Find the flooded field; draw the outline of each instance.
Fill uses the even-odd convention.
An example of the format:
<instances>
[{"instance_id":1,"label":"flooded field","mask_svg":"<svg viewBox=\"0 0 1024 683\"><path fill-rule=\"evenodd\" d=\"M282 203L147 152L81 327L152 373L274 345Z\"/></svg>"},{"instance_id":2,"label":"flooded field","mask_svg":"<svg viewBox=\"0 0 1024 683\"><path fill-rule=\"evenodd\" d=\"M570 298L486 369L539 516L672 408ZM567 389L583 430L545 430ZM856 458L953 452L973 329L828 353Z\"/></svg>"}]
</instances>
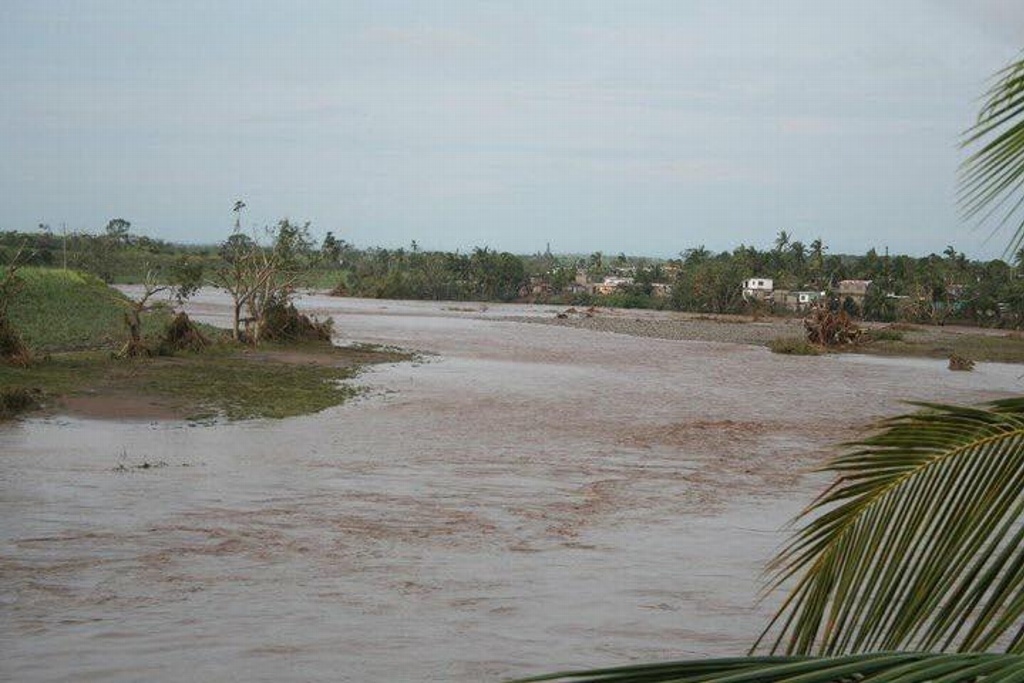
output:
<instances>
[{"instance_id":1,"label":"flooded field","mask_svg":"<svg viewBox=\"0 0 1024 683\"><path fill-rule=\"evenodd\" d=\"M543 307L370 301L308 297L303 306L335 317L339 340L395 345L425 352L421 362L375 367L358 379L368 392L355 402L304 418L211 426L174 422L100 421L60 416L0 426L0 679L24 681L141 680L493 680L570 667L626 663L639 659L742 654L757 635L775 602L757 603L761 567L784 537L781 528L825 483L807 472L873 420L904 410L901 399L973 402L1020 391L1022 367L981 363L973 373L950 373L942 361L836 356L785 358L755 346L644 338L515 321L525 316L551 316ZM190 308L199 318L225 323L225 300L206 292Z\"/></svg>"}]
</instances>

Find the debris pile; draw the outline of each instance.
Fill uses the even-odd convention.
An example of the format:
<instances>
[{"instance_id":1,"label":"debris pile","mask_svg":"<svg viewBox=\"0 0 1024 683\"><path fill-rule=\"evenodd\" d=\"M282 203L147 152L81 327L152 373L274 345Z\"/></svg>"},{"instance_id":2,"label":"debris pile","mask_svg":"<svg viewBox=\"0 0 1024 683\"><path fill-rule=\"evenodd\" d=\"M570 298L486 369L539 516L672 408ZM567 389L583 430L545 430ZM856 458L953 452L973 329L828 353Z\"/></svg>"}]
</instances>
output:
<instances>
[{"instance_id":1,"label":"debris pile","mask_svg":"<svg viewBox=\"0 0 1024 683\"><path fill-rule=\"evenodd\" d=\"M162 351L171 353L181 351L200 352L212 342L206 337L184 312L179 312L169 323L161 340L161 347Z\"/></svg>"},{"instance_id":2,"label":"debris pile","mask_svg":"<svg viewBox=\"0 0 1024 683\"><path fill-rule=\"evenodd\" d=\"M948 368L952 371L972 371L976 362L970 359L955 353L954 353L949 357Z\"/></svg>"},{"instance_id":3,"label":"debris pile","mask_svg":"<svg viewBox=\"0 0 1024 683\"><path fill-rule=\"evenodd\" d=\"M848 345L856 343L862 335L862 331L845 310L833 310L825 306L816 306L810 312L804 322L808 342L826 347L835 347Z\"/></svg>"},{"instance_id":4,"label":"debris pile","mask_svg":"<svg viewBox=\"0 0 1024 683\"><path fill-rule=\"evenodd\" d=\"M274 303L267 309L265 326L262 332L262 338L267 340L290 341L330 341L333 330L334 320L329 317L322 321L299 312L293 304Z\"/></svg>"}]
</instances>

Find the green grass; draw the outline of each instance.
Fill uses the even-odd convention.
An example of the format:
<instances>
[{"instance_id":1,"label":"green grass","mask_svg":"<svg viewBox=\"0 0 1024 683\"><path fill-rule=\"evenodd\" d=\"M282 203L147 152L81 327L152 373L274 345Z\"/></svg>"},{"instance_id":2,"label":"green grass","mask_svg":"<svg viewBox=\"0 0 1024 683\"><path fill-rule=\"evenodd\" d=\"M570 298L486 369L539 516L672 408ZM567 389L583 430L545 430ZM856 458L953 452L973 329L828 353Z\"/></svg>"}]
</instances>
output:
<instances>
[{"instance_id":1,"label":"green grass","mask_svg":"<svg viewBox=\"0 0 1024 683\"><path fill-rule=\"evenodd\" d=\"M865 341L894 341L896 342L903 341L905 335L903 331L891 328L880 328L876 329L869 329L864 332Z\"/></svg>"},{"instance_id":2,"label":"green grass","mask_svg":"<svg viewBox=\"0 0 1024 683\"><path fill-rule=\"evenodd\" d=\"M23 285L14 298L10 311L11 322L33 353L80 349L113 348L123 342L126 336L123 318L125 308L120 304L127 299L94 276L74 271L38 268L25 268L17 271ZM153 315L147 322L146 331L156 331L163 323L166 315Z\"/></svg>"},{"instance_id":3,"label":"green grass","mask_svg":"<svg viewBox=\"0 0 1024 683\"><path fill-rule=\"evenodd\" d=\"M157 400L173 414L192 420L226 419L281 418L317 412L343 402L357 393L359 389L341 382L355 376L364 364L409 360L411 355L393 350L372 350L360 347L338 348L326 345L273 346L253 352L245 348L222 344L201 353L133 360L116 359L108 352L92 351L55 354L46 360L27 367L0 365L0 386L7 390L31 390L38 393L42 403L59 404L63 395L128 397L142 401Z\"/></svg>"},{"instance_id":4,"label":"green grass","mask_svg":"<svg viewBox=\"0 0 1024 683\"><path fill-rule=\"evenodd\" d=\"M18 271L23 284L10 309L11 322L36 358L27 368L0 363L0 386L4 403L0 408L0 419L35 407L25 397L38 398L37 402L54 406L65 396L114 397L157 401L175 415L199 419L224 418L231 420L284 417L315 412L343 402L357 390L341 382L354 376L362 364L408 360L411 356L394 350L359 347L338 349L326 343L265 344L255 351L223 341L199 354L185 353L170 357L127 360L112 357L125 339L123 295L93 276L55 269L27 268ZM168 311L159 311L148 315L143 328L147 336L156 336L169 319ZM212 339L223 338L223 331L203 326L203 332Z\"/></svg>"},{"instance_id":5,"label":"green grass","mask_svg":"<svg viewBox=\"0 0 1024 683\"><path fill-rule=\"evenodd\" d=\"M229 420L260 418L281 418L317 412L342 402L356 393L356 388L339 382L355 376L356 368L300 364L262 359L255 362L238 353L213 353L182 358L137 363L131 375L118 378L123 388L126 384L143 394L166 398L185 410L191 419L223 417Z\"/></svg>"},{"instance_id":6,"label":"green grass","mask_svg":"<svg viewBox=\"0 0 1024 683\"><path fill-rule=\"evenodd\" d=\"M768 345L770 350L774 353L789 355L821 355L822 349L803 338L799 337L784 337L771 340Z\"/></svg>"},{"instance_id":7,"label":"green grass","mask_svg":"<svg viewBox=\"0 0 1024 683\"><path fill-rule=\"evenodd\" d=\"M896 356L912 356L936 358L948 358L954 354L982 362L1024 363L1024 339L1018 334L942 333L940 328L933 330L922 327L920 331L906 332L902 340L877 340L867 344L856 346L848 350L857 353Z\"/></svg>"}]
</instances>

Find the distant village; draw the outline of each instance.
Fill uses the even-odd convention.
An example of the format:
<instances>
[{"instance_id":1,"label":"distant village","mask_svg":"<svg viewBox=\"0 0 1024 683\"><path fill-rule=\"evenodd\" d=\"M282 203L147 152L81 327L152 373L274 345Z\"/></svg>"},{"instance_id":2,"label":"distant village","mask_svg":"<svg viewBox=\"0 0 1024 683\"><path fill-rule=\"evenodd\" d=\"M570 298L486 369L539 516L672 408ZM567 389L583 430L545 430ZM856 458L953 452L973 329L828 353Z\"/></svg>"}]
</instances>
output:
<instances>
[{"instance_id":1,"label":"distant village","mask_svg":"<svg viewBox=\"0 0 1024 683\"><path fill-rule=\"evenodd\" d=\"M553 273L530 276L529 283L520 290L520 298L555 297L569 295L607 296L629 292L639 286L644 286L644 293L657 298L671 298L674 285L668 281L651 281L650 274L640 282L637 277L638 268L633 266L611 269L611 273L594 282L586 268L578 268L574 279L557 288L553 283ZM862 308L873 280L857 279L839 280L830 291L806 289L795 290L776 288L774 279L769 277L750 277L742 281L738 288L744 301L753 305L759 304L796 311L805 310L831 296L841 302L850 301L858 310ZM670 262L657 267L657 274L666 280L676 281L681 267ZM886 294L895 300L910 298L904 295Z\"/></svg>"}]
</instances>

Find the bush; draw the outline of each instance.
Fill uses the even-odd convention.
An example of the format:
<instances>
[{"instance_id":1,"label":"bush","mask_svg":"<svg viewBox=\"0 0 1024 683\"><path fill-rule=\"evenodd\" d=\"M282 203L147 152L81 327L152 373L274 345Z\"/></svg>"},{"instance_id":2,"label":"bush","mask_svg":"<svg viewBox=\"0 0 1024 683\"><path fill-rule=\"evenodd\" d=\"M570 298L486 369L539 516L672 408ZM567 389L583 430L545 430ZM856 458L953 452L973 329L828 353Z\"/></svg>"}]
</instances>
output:
<instances>
[{"instance_id":1,"label":"bush","mask_svg":"<svg viewBox=\"0 0 1024 683\"><path fill-rule=\"evenodd\" d=\"M904 335L901 330L891 328L886 328L869 330L865 335L867 341L903 341Z\"/></svg>"},{"instance_id":2,"label":"bush","mask_svg":"<svg viewBox=\"0 0 1024 683\"><path fill-rule=\"evenodd\" d=\"M40 392L36 389L32 389L21 387L5 387L0 390L0 420L5 419L9 419L20 413L28 411L39 407L38 396Z\"/></svg>"},{"instance_id":3,"label":"bush","mask_svg":"<svg viewBox=\"0 0 1024 683\"><path fill-rule=\"evenodd\" d=\"M789 355L797 355L814 356L822 354L822 348L800 337L787 337L774 339L768 344L770 350L774 353Z\"/></svg>"},{"instance_id":4,"label":"bush","mask_svg":"<svg viewBox=\"0 0 1024 683\"><path fill-rule=\"evenodd\" d=\"M199 352L210 345L210 341L189 318L184 312L179 312L169 323L160 341L160 354L165 355L173 355L174 352L181 351Z\"/></svg>"},{"instance_id":5,"label":"bush","mask_svg":"<svg viewBox=\"0 0 1024 683\"><path fill-rule=\"evenodd\" d=\"M269 304L266 313L266 321L262 336L266 340L289 341L330 341L334 322L332 318L321 321L298 312L294 304L276 301Z\"/></svg>"},{"instance_id":6,"label":"bush","mask_svg":"<svg viewBox=\"0 0 1024 683\"><path fill-rule=\"evenodd\" d=\"M5 362L14 365L27 365L30 361L31 357L28 349L6 315L0 315L0 362Z\"/></svg>"},{"instance_id":7,"label":"bush","mask_svg":"<svg viewBox=\"0 0 1024 683\"><path fill-rule=\"evenodd\" d=\"M968 358L955 353L950 356L948 364L948 368L953 371L972 371L974 368L975 362Z\"/></svg>"}]
</instances>

